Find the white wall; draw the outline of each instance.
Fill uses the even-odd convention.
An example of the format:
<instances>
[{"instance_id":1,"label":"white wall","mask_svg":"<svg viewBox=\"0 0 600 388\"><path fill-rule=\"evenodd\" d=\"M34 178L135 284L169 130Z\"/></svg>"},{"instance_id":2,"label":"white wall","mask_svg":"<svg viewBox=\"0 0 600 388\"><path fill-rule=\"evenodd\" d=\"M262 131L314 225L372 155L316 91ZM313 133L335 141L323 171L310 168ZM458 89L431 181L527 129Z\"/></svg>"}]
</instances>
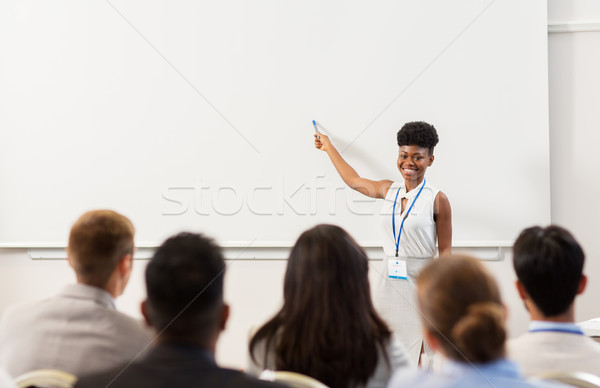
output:
<instances>
[{"instance_id":1,"label":"white wall","mask_svg":"<svg viewBox=\"0 0 600 388\"><path fill-rule=\"evenodd\" d=\"M553 33L549 35L549 65L551 184L552 222L566 227L571 230L583 246L587 257L585 270L589 278L588 289L578 300L576 311L577 321L600 316L600 310L596 298L600 293L600 248L598 241L600 210L598 203L600 196L600 183L598 175L600 164L595 155L598 151L600 114L600 54L600 31L584 32ZM550 0L548 4L549 23L590 23L600 28L600 2L589 0Z\"/></svg>"},{"instance_id":2,"label":"white wall","mask_svg":"<svg viewBox=\"0 0 600 388\"><path fill-rule=\"evenodd\" d=\"M549 23L576 22L596 22L600 21L600 3L596 0L570 0L566 1L562 0L548 0L548 19Z\"/></svg>"},{"instance_id":3,"label":"white wall","mask_svg":"<svg viewBox=\"0 0 600 388\"><path fill-rule=\"evenodd\" d=\"M549 58L551 170L552 221L570 229L582 243L588 258L585 270L590 278L589 289L577 302L577 320L600 316L600 311L594 298L600 291L600 248L596 242L600 209L595 205L600 191L596 170L599 164L594 158L596 141L600 141L598 126L600 111L600 55L597 49L600 45L600 32L555 33L549 36ZM233 309L230 324L221 339L217 353L218 362L238 368L244 366L247 330L267 319L281 303L282 281L286 262L281 260L230 260L226 282L226 297ZM65 261L36 261L29 259L25 250L5 250L0 250L0 310L10 303L50 296L75 277ZM509 306L509 328L511 337L526 330L527 317L513 287L514 276L509 251L503 261L486 263L501 284L505 301ZM600 21L600 3L593 1L573 1L549 0L549 22L589 22ZM143 271L146 261L137 260L128 290L118 301L119 308L139 317L139 303L143 298Z\"/></svg>"}]
</instances>

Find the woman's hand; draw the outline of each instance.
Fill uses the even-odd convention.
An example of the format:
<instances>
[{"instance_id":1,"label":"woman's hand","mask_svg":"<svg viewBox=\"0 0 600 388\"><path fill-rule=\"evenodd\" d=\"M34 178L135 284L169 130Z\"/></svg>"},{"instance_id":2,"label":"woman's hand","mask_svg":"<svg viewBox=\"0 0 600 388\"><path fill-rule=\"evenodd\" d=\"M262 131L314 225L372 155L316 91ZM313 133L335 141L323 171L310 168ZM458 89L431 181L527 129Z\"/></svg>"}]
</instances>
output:
<instances>
[{"instance_id":1,"label":"woman's hand","mask_svg":"<svg viewBox=\"0 0 600 388\"><path fill-rule=\"evenodd\" d=\"M320 140L315 133L315 136L314 134L315 140L315 148L319 149L326 152L327 152L334 147L333 146L327 136L321 133L319 133Z\"/></svg>"},{"instance_id":2,"label":"woman's hand","mask_svg":"<svg viewBox=\"0 0 600 388\"><path fill-rule=\"evenodd\" d=\"M393 182L389 180L375 181L360 177L356 171L347 163L332 144L328 137L319 132L320 140L315 133L315 148L319 149L326 152L343 181L351 188L367 196L375 198L385 198L386 194Z\"/></svg>"}]
</instances>

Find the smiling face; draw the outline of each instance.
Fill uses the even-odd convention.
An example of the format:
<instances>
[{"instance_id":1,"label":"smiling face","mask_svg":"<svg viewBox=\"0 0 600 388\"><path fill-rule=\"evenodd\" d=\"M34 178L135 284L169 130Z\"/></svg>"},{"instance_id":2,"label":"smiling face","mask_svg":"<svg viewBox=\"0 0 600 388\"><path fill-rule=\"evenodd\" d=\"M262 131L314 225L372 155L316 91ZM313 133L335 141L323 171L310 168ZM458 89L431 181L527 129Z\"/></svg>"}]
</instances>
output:
<instances>
[{"instance_id":1,"label":"smiling face","mask_svg":"<svg viewBox=\"0 0 600 388\"><path fill-rule=\"evenodd\" d=\"M415 187L423 181L427 167L431 166L435 157L430 153L428 148L417 146L419 145L404 145L399 147L399 155L397 163L398 168L406 183L408 185Z\"/></svg>"}]
</instances>

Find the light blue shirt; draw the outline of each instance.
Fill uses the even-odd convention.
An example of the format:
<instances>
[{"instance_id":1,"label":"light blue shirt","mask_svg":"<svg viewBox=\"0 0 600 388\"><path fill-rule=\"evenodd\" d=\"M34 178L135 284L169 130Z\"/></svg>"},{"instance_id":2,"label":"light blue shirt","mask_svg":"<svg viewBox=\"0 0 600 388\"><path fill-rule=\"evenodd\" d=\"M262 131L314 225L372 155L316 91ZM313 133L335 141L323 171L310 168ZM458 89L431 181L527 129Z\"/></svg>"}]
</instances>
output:
<instances>
[{"instance_id":1,"label":"light blue shirt","mask_svg":"<svg viewBox=\"0 0 600 388\"><path fill-rule=\"evenodd\" d=\"M388 387L392 388L409 387L440 388L444 387L469 388L473 387L510 388L555 387L558 385L539 381L527 381L522 377L516 364L506 359L501 359L496 361L484 364L474 364L464 363L448 360L445 364L441 373L437 374L421 370L401 370L394 374Z\"/></svg>"}]
</instances>

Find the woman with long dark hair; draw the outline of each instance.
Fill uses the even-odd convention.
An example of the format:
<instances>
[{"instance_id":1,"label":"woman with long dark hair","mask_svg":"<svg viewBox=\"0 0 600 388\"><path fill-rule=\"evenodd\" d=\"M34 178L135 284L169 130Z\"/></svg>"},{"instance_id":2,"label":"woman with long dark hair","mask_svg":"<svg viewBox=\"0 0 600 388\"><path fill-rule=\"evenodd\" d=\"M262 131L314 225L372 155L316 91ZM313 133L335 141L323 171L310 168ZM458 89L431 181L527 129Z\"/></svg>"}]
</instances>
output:
<instances>
[{"instance_id":1,"label":"woman with long dark hair","mask_svg":"<svg viewBox=\"0 0 600 388\"><path fill-rule=\"evenodd\" d=\"M392 338L392 334L386 323L377 314L372 303L368 274L368 258L364 251L349 234L339 227L331 225L320 225L304 232L297 241L289 257L284 283L284 304L280 311L259 329L251 339L249 347L251 364L248 371L253 374L265 369L291 371L307 375L319 380L330 387L385 387L393 371L408 364L406 353L399 343Z\"/></svg>"}]
</instances>

